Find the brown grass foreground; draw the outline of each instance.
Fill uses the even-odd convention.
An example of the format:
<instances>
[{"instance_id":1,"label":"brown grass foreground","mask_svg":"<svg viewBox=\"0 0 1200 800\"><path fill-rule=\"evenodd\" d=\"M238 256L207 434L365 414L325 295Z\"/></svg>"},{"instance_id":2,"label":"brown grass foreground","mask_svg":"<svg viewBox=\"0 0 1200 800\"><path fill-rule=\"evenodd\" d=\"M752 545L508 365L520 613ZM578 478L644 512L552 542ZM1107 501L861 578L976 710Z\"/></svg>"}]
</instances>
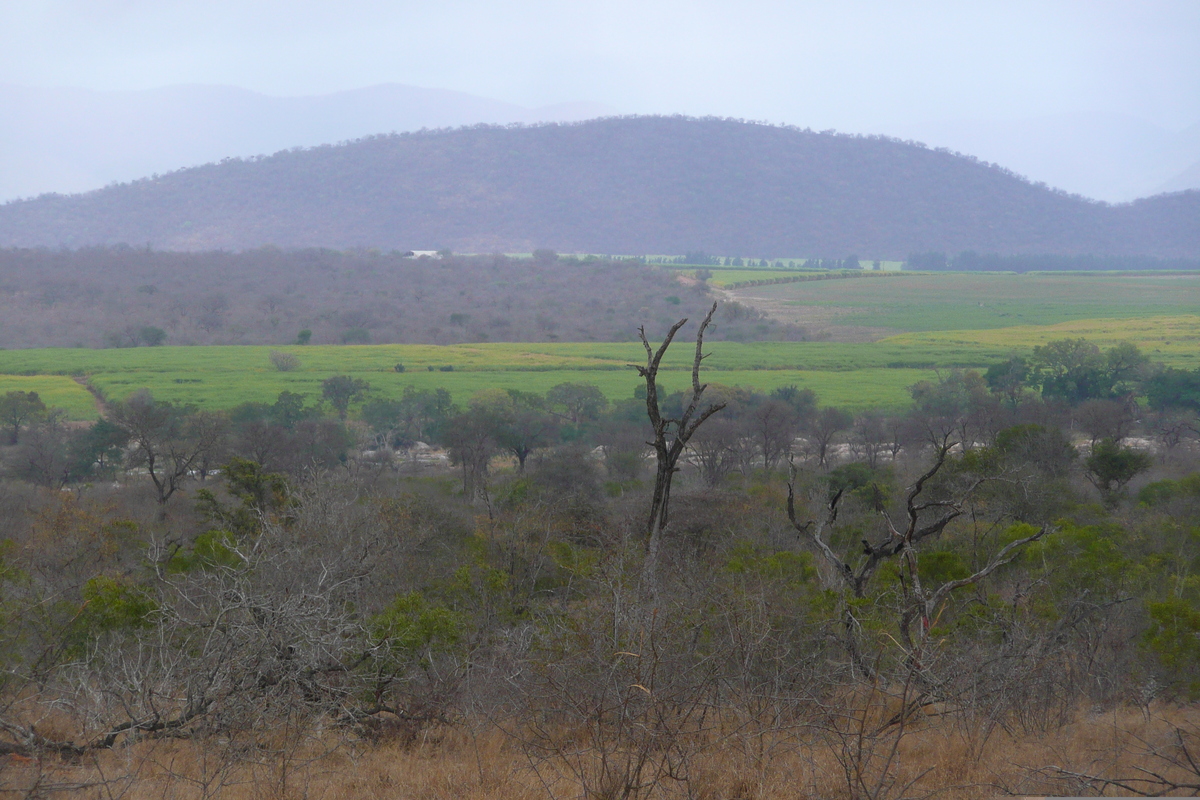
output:
<instances>
[{"instance_id":1,"label":"brown grass foreground","mask_svg":"<svg viewBox=\"0 0 1200 800\"><path fill-rule=\"evenodd\" d=\"M549 755L506 726L459 724L428 730L414 741L403 737L374 742L344 740L326 731L291 735L281 728L278 748L239 749L234 741L154 741L93 755L73 764L54 755L37 760L11 756L0 759L0 795L33 797L160 798L327 798L334 800L369 798L500 798L518 800L552 797L635 798L884 798L921 797L982 798L1013 795L1197 796L1200 792L1195 759L1200 732L1200 708L1157 705L1151 709L1121 708L1105 712L1080 712L1072 722L1041 734L1017 735L982 721L932 716L904 729L897 726L870 738L803 727L790 730L742 723L721 734L707 729L664 766L653 754L642 766L642 785L627 777L639 754L600 745L588 735L563 736L564 749ZM1152 776L1177 784L1173 790Z\"/></svg>"}]
</instances>

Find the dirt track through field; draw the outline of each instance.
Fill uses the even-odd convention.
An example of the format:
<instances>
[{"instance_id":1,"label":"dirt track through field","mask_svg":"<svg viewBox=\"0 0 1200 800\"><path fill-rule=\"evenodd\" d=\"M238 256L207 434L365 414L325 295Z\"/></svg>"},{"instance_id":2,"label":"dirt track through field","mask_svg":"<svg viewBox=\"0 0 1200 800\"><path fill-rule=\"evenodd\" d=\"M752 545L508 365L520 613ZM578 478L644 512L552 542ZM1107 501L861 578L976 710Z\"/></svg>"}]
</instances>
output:
<instances>
[{"instance_id":1,"label":"dirt track through field","mask_svg":"<svg viewBox=\"0 0 1200 800\"><path fill-rule=\"evenodd\" d=\"M97 411L102 419L106 419L109 417L110 409L103 396L90 382L86 376L72 376L72 379L91 394L94 400Z\"/></svg>"}]
</instances>

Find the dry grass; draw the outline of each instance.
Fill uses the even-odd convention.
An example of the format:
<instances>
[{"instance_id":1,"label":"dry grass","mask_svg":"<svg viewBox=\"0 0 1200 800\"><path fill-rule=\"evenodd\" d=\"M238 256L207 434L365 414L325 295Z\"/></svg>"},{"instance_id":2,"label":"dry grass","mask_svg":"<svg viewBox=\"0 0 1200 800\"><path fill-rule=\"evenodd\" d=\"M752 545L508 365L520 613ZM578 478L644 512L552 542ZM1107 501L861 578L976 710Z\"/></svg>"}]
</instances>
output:
<instances>
[{"instance_id":1,"label":"dry grass","mask_svg":"<svg viewBox=\"0 0 1200 800\"><path fill-rule=\"evenodd\" d=\"M961 718L930 717L909 728L897 743L894 729L868 741L841 738L817 727L759 730L742 724L720 734L710 730L689 742L674 779L665 779L636 797L743 798L866 798L875 787L879 797L920 797L985 798L1012 794L1035 795L1091 794L1060 771L1131 776L1140 767L1163 767L1147 750L1170 747L1176 728L1197 730L1200 708L1163 707L1148 711L1131 708L1081 715L1072 723L1045 735L1016 735ZM55 757L38 762L9 756L0 763L0 792L42 797L67 796L149 798L326 798L336 800L375 798L431 798L529 800L548 797L621 797L621 786L593 786L587 795L562 758L532 759L520 740L493 727L476 729L463 725L430 732L411 745L398 742L329 744L329 736L281 738L279 747L238 752L232 743L176 741L145 743L72 764ZM846 775L861 766L866 789L854 790ZM618 748L606 754L613 760L625 756Z\"/></svg>"}]
</instances>

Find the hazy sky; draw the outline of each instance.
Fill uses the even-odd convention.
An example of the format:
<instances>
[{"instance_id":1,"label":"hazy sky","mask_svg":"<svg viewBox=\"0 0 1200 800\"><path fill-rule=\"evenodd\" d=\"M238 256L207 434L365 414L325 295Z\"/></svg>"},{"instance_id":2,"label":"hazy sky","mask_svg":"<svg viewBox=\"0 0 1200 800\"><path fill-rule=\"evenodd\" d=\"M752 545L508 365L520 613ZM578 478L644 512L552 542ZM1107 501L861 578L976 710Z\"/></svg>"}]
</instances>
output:
<instances>
[{"instance_id":1,"label":"hazy sky","mask_svg":"<svg viewBox=\"0 0 1200 800\"><path fill-rule=\"evenodd\" d=\"M1024 117L1075 111L1123 112L1175 130L1200 121L1200 1L1038 2L707 2L703 0L615 0L587 4L561 0L510 0L506 2L361 0L5 0L0 6L0 83L132 90L181 83L230 84L272 94L313 94L389 82L459 90L529 106L576 100L605 103L624 113L717 114L843 130L873 130L917 120Z\"/></svg>"}]
</instances>

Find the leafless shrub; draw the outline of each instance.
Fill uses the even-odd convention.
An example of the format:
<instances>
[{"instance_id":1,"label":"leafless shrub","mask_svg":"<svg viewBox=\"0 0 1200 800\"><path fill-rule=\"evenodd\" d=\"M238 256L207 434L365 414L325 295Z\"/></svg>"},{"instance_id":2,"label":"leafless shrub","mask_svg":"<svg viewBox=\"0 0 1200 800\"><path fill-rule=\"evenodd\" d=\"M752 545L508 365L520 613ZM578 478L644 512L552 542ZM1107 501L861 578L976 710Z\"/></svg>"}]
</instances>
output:
<instances>
[{"instance_id":1,"label":"leafless shrub","mask_svg":"<svg viewBox=\"0 0 1200 800\"><path fill-rule=\"evenodd\" d=\"M282 351L272 350L269 354L269 360L272 365L277 371L284 372L289 372L298 369L300 365L300 360L296 355Z\"/></svg>"},{"instance_id":2,"label":"leafless shrub","mask_svg":"<svg viewBox=\"0 0 1200 800\"><path fill-rule=\"evenodd\" d=\"M718 682L713 678L717 659L689 658L675 637L684 632L656 613L646 614L626 573L628 567L615 558L602 581L609 602L586 611L584 616L561 620L549 633L542 662L528 700L540 712L515 731L533 771L550 796L560 796L563 786L578 785L585 797L642 798L667 785L688 787L710 723L717 715L708 716Z\"/></svg>"}]
</instances>

